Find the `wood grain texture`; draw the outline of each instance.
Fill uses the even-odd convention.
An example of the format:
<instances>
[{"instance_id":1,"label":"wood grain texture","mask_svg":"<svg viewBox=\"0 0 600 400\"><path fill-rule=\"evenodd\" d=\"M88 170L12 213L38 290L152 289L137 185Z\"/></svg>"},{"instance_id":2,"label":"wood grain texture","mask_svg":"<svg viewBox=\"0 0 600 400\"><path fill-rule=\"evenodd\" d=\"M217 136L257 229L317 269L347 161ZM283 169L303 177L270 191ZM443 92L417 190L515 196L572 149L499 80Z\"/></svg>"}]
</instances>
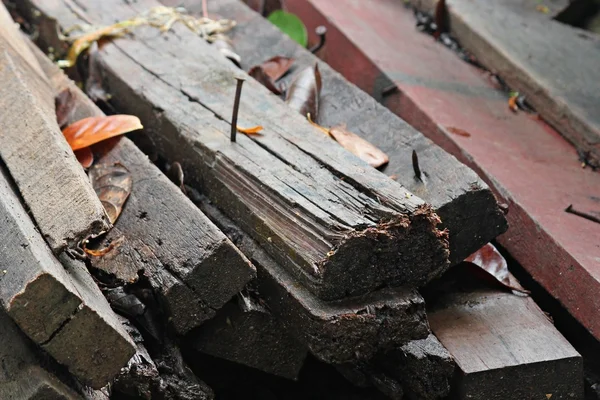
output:
<instances>
[{"instance_id":1,"label":"wood grain texture","mask_svg":"<svg viewBox=\"0 0 600 400\"><path fill-rule=\"evenodd\" d=\"M431 329L454 358L459 371L453 384L453 390L458 399L495 399L518 398L544 399L550 393L552 399L583 399L582 358L558 331L530 297L523 297L507 293L481 290L470 293L452 293L440 299L438 304L428 313Z\"/></svg>"},{"instance_id":2,"label":"wood grain texture","mask_svg":"<svg viewBox=\"0 0 600 400\"><path fill-rule=\"evenodd\" d=\"M125 239L124 243L102 257L92 257L92 265L111 276L119 283L130 283L136 281L141 273L148 278L155 291L161 296L173 326L180 333L184 333L211 317L256 274L253 266L218 229L194 205L177 186L170 182L128 138L120 138L94 147L97 163L112 164L119 163L125 166L132 175L133 189L121 215L106 239L113 240ZM56 94L68 89L71 94L73 109L69 114L70 123L86 117L104 115L59 68L37 49L35 54L52 83Z\"/></svg>"},{"instance_id":3,"label":"wood grain texture","mask_svg":"<svg viewBox=\"0 0 600 400\"><path fill-rule=\"evenodd\" d=\"M110 225L102 207L85 174L63 136L56 122L53 93L45 77L40 75L40 68L31 61L35 59L2 4L0 14L0 23L3 27L0 33L0 80L2 81L0 106L2 110L0 117L1 138L0 155L17 184L20 192L37 225L52 249L57 254L68 247L73 247L86 237L106 230Z\"/></svg>"},{"instance_id":4,"label":"wood grain texture","mask_svg":"<svg viewBox=\"0 0 600 400\"><path fill-rule=\"evenodd\" d=\"M7 312L25 333L60 363L68 367L71 372L87 385L97 388L104 386L119 370L133 354L133 343L122 327L82 262L69 259L63 255L62 259L64 266L55 258L27 215L5 173L2 169L0 173L0 218L3 222L0 235L3 245L0 249L0 299Z\"/></svg>"},{"instance_id":5,"label":"wood grain texture","mask_svg":"<svg viewBox=\"0 0 600 400\"><path fill-rule=\"evenodd\" d=\"M115 106L122 111L139 116L146 125L160 152L172 161L180 161L190 180L251 235L297 279L322 298L333 299L370 291L384 284L420 286L449 267L446 235L435 227L440 221L427 204L400 185L365 164L325 137L300 116L295 114L258 83L250 79L244 88L239 125L265 125L265 136L250 138L242 135L234 145L230 143L225 133L235 86L234 74L240 73L214 49L177 23L173 32L162 34L151 28L136 29L135 38L125 38L109 43L100 50L99 62ZM117 0L106 2L91 2L77 13L96 23L107 23L113 20L132 16L157 4L150 0L129 5ZM63 1L29 2L43 15L54 17L64 27L73 25L77 17ZM190 53L190 46L199 49Z\"/></svg>"},{"instance_id":6,"label":"wood grain texture","mask_svg":"<svg viewBox=\"0 0 600 400\"><path fill-rule=\"evenodd\" d=\"M288 272L280 266L254 241L214 206L205 201L200 201L199 206L234 242L253 262L257 268L257 279L256 286L261 298L290 334L306 345L313 355L326 363L341 364L369 360L376 354L404 344L410 340L425 338L430 333L424 309L424 299L414 290L399 288L387 288L364 295L326 302L318 298L296 282Z\"/></svg>"},{"instance_id":7,"label":"wood grain texture","mask_svg":"<svg viewBox=\"0 0 600 400\"><path fill-rule=\"evenodd\" d=\"M480 247L507 229L506 220L498 207L492 191L475 173L424 136L326 64L318 63L323 82L320 105L319 124L329 127L344 123L352 131L384 151L390 157L390 163L382 170L386 175L391 176L410 191L432 205L442 220L442 226L449 229L450 260L452 264L462 261ZM237 0L214 0L208 3L209 11L226 18L234 19L238 23L230 35L236 51L242 58L242 67L247 70L277 55L295 58L291 71L278 82L288 86L299 71L319 61L317 57L298 45L270 23ZM425 183L415 178L411 158L412 149L417 152L421 168L427 174ZM178 5L183 4L190 12L201 13L201 2L194 0L179 1L163 0L163 4Z\"/></svg>"},{"instance_id":8,"label":"wood grain texture","mask_svg":"<svg viewBox=\"0 0 600 400\"><path fill-rule=\"evenodd\" d=\"M190 339L193 347L200 352L254 368L267 373L294 380L298 379L301 368L308 353L307 346L291 336L269 310L250 294L245 292L240 294L220 310L215 317L203 325Z\"/></svg>"},{"instance_id":9,"label":"wood grain texture","mask_svg":"<svg viewBox=\"0 0 600 400\"><path fill-rule=\"evenodd\" d=\"M498 74L514 89L527 96L527 100L534 106L537 112L582 152L593 166L600 167L600 116L597 111L600 106L600 96L595 86L589 83L600 81L600 36L553 20L550 15L536 11L537 2L529 0L505 0L492 3L463 0L451 0L447 2L451 32L465 48L474 54L481 63ZM436 0L413 0L412 4L432 11Z\"/></svg>"}]
</instances>

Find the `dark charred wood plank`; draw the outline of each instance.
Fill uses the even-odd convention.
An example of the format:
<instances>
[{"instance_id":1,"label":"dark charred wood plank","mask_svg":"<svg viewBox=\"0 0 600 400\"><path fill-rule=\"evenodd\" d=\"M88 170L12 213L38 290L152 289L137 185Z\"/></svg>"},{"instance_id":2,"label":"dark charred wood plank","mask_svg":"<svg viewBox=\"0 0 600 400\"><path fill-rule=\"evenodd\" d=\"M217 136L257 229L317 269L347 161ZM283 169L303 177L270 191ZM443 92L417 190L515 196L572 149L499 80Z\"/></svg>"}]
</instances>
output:
<instances>
[{"instance_id":1,"label":"dark charred wood plank","mask_svg":"<svg viewBox=\"0 0 600 400\"><path fill-rule=\"evenodd\" d=\"M0 300L7 313L32 340L48 352L52 357L65 366L84 383L95 388L100 388L116 375L133 353L133 343L122 327L82 262L73 260L63 255L62 260L64 266L55 258L27 215L2 168L0 172L0 218L3 222L0 231L0 240L3 244L0 248Z\"/></svg>"},{"instance_id":2,"label":"dark charred wood plank","mask_svg":"<svg viewBox=\"0 0 600 400\"><path fill-rule=\"evenodd\" d=\"M452 384L452 390L457 399L549 398L560 399L583 398L583 366L581 357L570 344L558 331L530 297L525 297L483 289L470 293L449 293L440 299L428 315L432 330L456 361L458 371Z\"/></svg>"},{"instance_id":3,"label":"dark charred wood plank","mask_svg":"<svg viewBox=\"0 0 600 400\"><path fill-rule=\"evenodd\" d=\"M40 74L40 68L34 64L35 59L4 6L0 5L0 76L2 82L0 102L0 129L2 136L0 155L17 185L18 189L42 234L56 255L68 247L74 247L84 238L107 229L110 225L103 209L84 172L64 138L56 122L53 93L46 78Z\"/></svg>"},{"instance_id":4,"label":"dark charred wood plank","mask_svg":"<svg viewBox=\"0 0 600 400\"><path fill-rule=\"evenodd\" d=\"M275 375L289 379L296 380L304 363L308 350L306 346L290 335L267 308L252 294L244 291L220 310L214 318L203 325L198 331L191 334L190 340L194 348L200 352L244 365Z\"/></svg>"},{"instance_id":5,"label":"dark charred wood plank","mask_svg":"<svg viewBox=\"0 0 600 400\"><path fill-rule=\"evenodd\" d=\"M122 138L94 146L97 162L108 164L121 163L132 173L133 189L121 215L106 240L126 239L123 243L102 257L92 257L92 266L111 276L117 283L124 284L135 282L141 273L147 278L155 292L161 296L167 315L178 333L184 333L211 317L256 274L250 263L235 247L195 206L176 186L167 179L129 139ZM104 115L99 108L57 67L37 49L35 53L58 95L64 90L70 91L72 110L69 114L69 124L85 117Z\"/></svg>"},{"instance_id":6,"label":"dark charred wood plank","mask_svg":"<svg viewBox=\"0 0 600 400\"><path fill-rule=\"evenodd\" d=\"M588 162L595 167L600 167L600 116L597 111L600 106L600 96L595 86L589 83L600 81L600 36L551 19L564 3L549 4L550 9L548 14L536 10L539 5L533 1L517 1L507 0L490 3L478 3L462 0L449 0L447 4L451 32L467 50L473 53L479 62L502 77L513 89L524 95L537 112L585 155ZM429 10L435 7L436 0L414 0L415 6Z\"/></svg>"},{"instance_id":7,"label":"dark charred wood plank","mask_svg":"<svg viewBox=\"0 0 600 400\"><path fill-rule=\"evenodd\" d=\"M383 171L416 195L432 205L442 220L442 226L449 229L450 260L453 264L459 262L507 229L506 221L489 187L472 171L379 103L372 97L348 81L326 64L318 63L323 82L320 106L319 123L325 126L333 126L345 123L350 131L355 132L381 149L389 156L390 161ZM278 82L287 87L298 71L319 61L317 57L298 45L269 22L237 0L213 0L208 3L209 10L217 15L236 20L237 25L230 35L236 51L242 58L242 66L246 70L276 55L293 57L295 61L291 71ZM422 169L426 173L425 182L415 179L412 169L411 155L413 150L417 152ZM192 12L200 13L201 2L197 0L187 0L183 1L163 0L164 4L183 5Z\"/></svg>"},{"instance_id":8,"label":"dark charred wood plank","mask_svg":"<svg viewBox=\"0 0 600 400\"><path fill-rule=\"evenodd\" d=\"M177 23L171 32L160 34L153 28L141 27L135 31L135 37L120 38L101 47L98 60L114 105L120 110L141 117L159 150L167 159L180 161L190 180L275 257L288 272L322 298L331 299L368 292L384 284L420 286L446 269L448 252L445 235L435 227L440 220L423 201L392 180L372 169L326 137L251 79L246 83L242 99L239 123L244 126L265 125L264 135L256 138L241 136L235 144L230 143L226 134L235 84L234 74L240 73L212 47ZM57 0L48 2L30 1L25 8L38 9L40 18L53 17L64 29L79 22L107 23L135 15L158 4L150 0L128 5L116 0L89 3L75 14L70 9L74 4ZM190 53L190 46L199 49Z\"/></svg>"},{"instance_id":9,"label":"dark charred wood plank","mask_svg":"<svg viewBox=\"0 0 600 400\"><path fill-rule=\"evenodd\" d=\"M280 266L254 241L221 212L205 200L200 199L197 204L232 240L252 261L257 266L257 291L275 317L279 319L289 333L307 346L313 355L325 362L336 364L352 363L371 359L377 353L392 349L414 339L425 338L430 333L424 309L424 299L414 290L399 288L393 289L387 288L364 295L328 302L322 301L296 282L285 269Z\"/></svg>"}]
</instances>

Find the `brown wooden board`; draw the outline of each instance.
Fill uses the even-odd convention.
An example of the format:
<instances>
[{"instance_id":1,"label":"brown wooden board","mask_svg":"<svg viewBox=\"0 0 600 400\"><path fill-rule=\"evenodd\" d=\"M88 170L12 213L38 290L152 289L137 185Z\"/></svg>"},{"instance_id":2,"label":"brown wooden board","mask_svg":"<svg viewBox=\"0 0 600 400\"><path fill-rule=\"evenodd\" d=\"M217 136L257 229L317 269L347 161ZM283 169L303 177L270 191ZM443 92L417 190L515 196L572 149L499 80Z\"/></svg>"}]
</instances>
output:
<instances>
[{"instance_id":1,"label":"brown wooden board","mask_svg":"<svg viewBox=\"0 0 600 400\"><path fill-rule=\"evenodd\" d=\"M482 64L502 77L513 89L525 95L537 112L575 146L593 166L600 167L600 97L596 85L590 83L600 81L600 36L562 23L552 19L553 12L546 14L538 10L539 3L531 0L506 0L491 2L475 2L468 0L448 0L447 5L450 31L466 49L473 53ZM436 0L412 0L413 5L432 11L436 4ZM555 8L551 1L549 6Z\"/></svg>"},{"instance_id":2,"label":"brown wooden board","mask_svg":"<svg viewBox=\"0 0 600 400\"><path fill-rule=\"evenodd\" d=\"M312 354L324 362L336 364L352 363L369 360L377 353L386 351L402 345L411 340L425 338L430 333L424 309L424 300L416 291L404 288L387 288L364 295L328 302L322 301L296 282L286 270L280 266L254 241L214 206L202 200L197 204L234 242L252 261L257 267L257 279L256 286L260 297L291 335L307 345Z\"/></svg>"},{"instance_id":3,"label":"brown wooden board","mask_svg":"<svg viewBox=\"0 0 600 400\"><path fill-rule=\"evenodd\" d=\"M110 225L102 207L85 174L63 136L56 122L52 89L45 78L40 75L40 68L33 63L35 59L4 6L0 5L0 80L3 84L0 88L1 100L0 126L1 136L0 156L17 184L18 189L42 234L56 255L68 247L75 247L82 239L107 229Z\"/></svg>"},{"instance_id":4,"label":"brown wooden board","mask_svg":"<svg viewBox=\"0 0 600 400\"><path fill-rule=\"evenodd\" d=\"M128 138L122 138L95 146L96 162L111 165L117 163L124 165L132 174L133 188L121 215L106 240L125 239L123 243L101 257L90 257L93 267L103 271L120 284L135 282L141 273L147 278L155 291L161 295L169 319L179 333L184 333L211 317L256 274L253 266L218 229L194 205L175 185L168 180ZM38 49L35 54L52 83L57 95L66 89L70 92L72 108L67 123L71 123L86 117L103 115L99 108L57 67Z\"/></svg>"},{"instance_id":5,"label":"brown wooden board","mask_svg":"<svg viewBox=\"0 0 600 400\"><path fill-rule=\"evenodd\" d=\"M236 143L228 141L229 120L237 70L220 53L180 24L174 24L172 32L160 33L155 28L139 27L132 36L107 43L100 49L99 60L113 104L118 110L140 116L162 154L172 161L180 161L192 183L202 188L203 192L250 234L298 280L321 298L332 299L368 292L384 284L419 286L441 273L449 266L446 236L436 228L440 220L423 201L400 185L362 162L329 139L253 80L248 80L242 98L239 126L261 125L265 127L263 136L250 138L240 134ZM28 1L26 9L39 11L37 24L48 23L49 16L65 29L79 22L107 23L136 15L159 3L150 0L127 4L114 0L87 3L75 13L62 1Z\"/></svg>"},{"instance_id":6,"label":"brown wooden board","mask_svg":"<svg viewBox=\"0 0 600 400\"><path fill-rule=\"evenodd\" d=\"M250 293L244 291L222 308L216 316L206 323L189 337L193 347L200 352L241 364L275 375L290 379L297 380L308 351L306 346L290 335L287 331L266 307Z\"/></svg>"},{"instance_id":7,"label":"brown wooden board","mask_svg":"<svg viewBox=\"0 0 600 400\"><path fill-rule=\"evenodd\" d=\"M530 297L526 297L483 289L470 293L450 293L438 300L438 304L427 313L432 331L455 359L457 366L453 388L453 394L457 399L488 400L513 398L518 399L583 399L583 359L558 331Z\"/></svg>"},{"instance_id":8,"label":"brown wooden board","mask_svg":"<svg viewBox=\"0 0 600 400\"><path fill-rule=\"evenodd\" d=\"M18 198L5 172L0 170L0 215L3 222L0 231L0 239L3 244L0 248L0 300L7 313L32 340L43 348L60 363L66 365L72 373L84 383L95 388L103 387L127 362L133 353L133 343L120 324L82 262L73 260L63 255L62 259L64 266L55 258L37 231Z\"/></svg>"},{"instance_id":9,"label":"brown wooden board","mask_svg":"<svg viewBox=\"0 0 600 400\"><path fill-rule=\"evenodd\" d=\"M449 229L450 259L453 264L461 261L480 247L507 229L507 224L489 187L471 170L432 142L331 68L326 64L318 63L323 82L319 111L319 123L329 127L345 123L350 131L358 134L384 151L391 158L388 166L383 170L385 174L391 176L413 193L433 205L442 220L442 226ZM298 71L317 62L318 58L300 46L259 15L238 0L213 0L208 2L209 12L222 17L236 20L237 24L230 34L235 50L242 58L242 67L246 70L275 56L293 57L295 61L291 71L278 82L288 86ZM172 0L162 0L164 4L185 6L189 11L197 14L201 13L201 1L195 0L178 1ZM415 178L412 165L412 149L417 152L421 169L427 173L426 184Z\"/></svg>"},{"instance_id":10,"label":"brown wooden board","mask_svg":"<svg viewBox=\"0 0 600 400\"><path fill-rule=\"evenodd\" d=\"M34 345L20 330L4 311L0 309L0 399L12 399L35 400L50 399L73 400L81 398L78 394L41 366L43 362Z\"/></svg>"}]
</instances>

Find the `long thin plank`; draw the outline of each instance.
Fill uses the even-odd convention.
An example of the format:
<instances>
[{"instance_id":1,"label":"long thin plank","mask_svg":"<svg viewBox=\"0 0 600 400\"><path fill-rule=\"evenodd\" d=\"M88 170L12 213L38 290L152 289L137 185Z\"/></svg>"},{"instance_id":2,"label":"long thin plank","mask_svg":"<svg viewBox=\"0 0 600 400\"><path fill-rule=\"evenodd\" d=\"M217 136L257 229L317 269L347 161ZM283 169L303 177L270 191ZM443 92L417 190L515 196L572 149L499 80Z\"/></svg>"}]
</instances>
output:
<instances>
[{"instance_id":1,"label":"long thin plank","mask_svg":"<svg viewBox=\"0 0 600 400\"><path fill-rule=\"evenodd\" d=\"M600 106L600 96L594 85L588 83L600 81L600 36L562 23L552 19L551 15L537 11L538 2L527 0L505 0L488 3L465 0L451 0L446 2L451 31L465 48L472 52L483 65L499 74L513 88L526 95L528 100L544 118L581 151L593 166L600 167L600 116L597 111ZM436 0L413 0L414 5L431 11L435 8Z\"/></svg>"},{"instance_id":2,"label":"long thin plank","mask_svg":"<svg viewBox=\"0 0 600 400\"><path fill-rule=\"evenodd\" d=\"M136 30L134 38L122 38L103 46L99 55L99 62L115 106L120 110L137 115L145 122L160 151L172 161L180 160L190 178L221 208L257 240L297 279L322 298L331 299L367 292L384 284L420 286L449 267L446 235L434 227L440 220L423 201L392 180L372 169L324 136L255 81L249 80L243 96L239 124L265 126L265 135L256 139L240 136L234 145L227 138L230 104L235 87L233 76L240 73L213 48L181 25L176 23L171 33L159 34L155 29L142 27ZM62 27L73 26L84 14L90 22L105 23L135 15L158 4L150 0L128 5L115 0L89 3L75 15L63 1L30 1L29 8L56 19ZM189 53L190 45L199 50Z\"/></svg>"},{"instance_id":3,"label":"long thin plank","mask_svg":"<svg viewBox=\"0 0 600 400\"><path fill-rule=\"evenodd\" d=\"M285 3L307 23L310 29L319 24L327 24L330 33L325 57L327 62L373 96L377 93L376 78L388 75L398 87L398 93L391 94L383 100L387 106L479 173L493 189L497 196L509 205L508 219L511 229L497 239L536 280L596 337L600 339L600 300L596 294L600 291L600 251L596 238L600 236L600 225L564 211L571 203L576 209L591 213L599 211L600 175L588 169L582 170L574 148L549 126L522 113L511 113L506 104L506 97L491 85L488 77L462 61L451 51L415 29L415 20L412 12L396 2L388 0L372 0L372 6L364 7L347 1L342 8L337 1L322 0L318 2L289 0ZM462 136L452 133L452 128L459 128L469 136Z\"/></svg>"},{"instance_id":4,"label":"long thin plank","mask_svg":"<svg viewBox=\"0 0 600 400\"><path fill-rule=\"evenodd\" d=\"M34 67L32 62L35 58L3 5L0 8L0 23L3 27L0 34L0 78L2 82L0 106L3 110L0 116L0 128L2 139L0 155L18 186L19 190L42 233L54 252L58 254L67 247L74 247L84 238L107 229L110 225L102 207L85 174L63 136L56 122L53 93L45 77L41 76L39 66Z\"/></svg>"},{"instance_id":5,"label":"long thin plank","mask_svg":"<svg viewBox=\"0 0 600 400\"><path fill-rule=\"evenodd\" d=\"M41 367L42 361L38 354L33 343L24 335L4 311L0 309L0 366L0 399L27 400L58 399L65 400L75 400L81 398L80 396L50 373Z\"/></svg>"},{"instance_id":6,"label":"long thin plank","mask_svg":"<svg viewBox=\"0 0 600 400\"><path fill-rule=\"evenodd\" d=\"M457 399L496 399L519 398L583 399L583 359L556 329L531 298L518 296L508 293L488 291L469 293L453 293L442 299L438 305L428 313L432 331L453 356L460 372L452 386ZM487 301L481 302L482 295L487 297Z\"/></svg>"},{"instance_id":7,"label":"long thin plank","mask_svg":"<svg viewBox=\"0 0 600 400\"><path fill-rule=\"evenodd\" d=\"M459 262L498 235L506 231L507 224L490 189L474 172L426 138L367 94L346 80L328 65L319 63L323 83L320 106L319 123L326 126L333 126L343 123L352 131L367 139L388 154L390 161L383 173L393 177L406 188L432 205L442 220L442 226L449 229L450 260L452 264ZM246 70L274 56L283 55L295 58L293 70L280 81L288 87L296 72L317 62L316 56L300 46L259 15L237 0L217 0L208 3L210 12L237 21L236 27L230 34L235 50L242 58L242 66ZM415 178L412 165L412 149L417 152L421 169L427 173L426 184ZM196 0L179 1L163 0L165 4L182 5L194 13L201 13L201 2Z\"/></svg>"},{"instance_id":8,"label":"long thin plank","mask_svg":"<svg viewBox=\"0 0 600 400\"><path fill-rule=\"evenodd\" d=\"M124 243L102 257L92 257L92 265L110 275L119 283L132 283L138 279L140 272L149 279L153 288L161 295L171 322L179 333L183 334L210 318L250 280L255 277L255 270L251 264L214 224L209 221L181 191L163 175L129 139L122 138L105 145L95 146L97 162L110 165L121 162L132 174L133 189L124 209L107 239L114 240L125 238ZM68 124L87 117L103 115L99 108L57 67L38 50L35 54L52 83L57 95L68 89L71 107Z\"/></svg>"},{"instance_id":9,"label":"long thin plank","mask_svg":"<svg viewBox=\"0 0 600 400\"><path fill-rule=\"evenodd\" d=\"M369 360L375 355L402 345L411 340L425 338L430 333L424 309L424 300L416 291L402 288L391 289L387 288L364 295L328 302L322 301L300 285L254 241L214 206L204 200L198 203L202 210L220 227L253 262L257 268L257 291L269 309L291 335L307 346L311 353L324 362L336 364L352 363Z\"/></svg>"},{"instance_id":10,"label":"long thin plank","mask_svg":"<svg viewBox=\"0 0 600 400\"><path fill-rule=\"evenodd\" d=\"M0 174L0 213L3 223L0 234L3 245L0 249L0 299L8 314L31 339L43 348L60 363L66 365L73 374L86 384L95 388L103 387L133 355L133 343L118 321L83 263L63 257L64 267L53 256L50 250L37 231L7 179L6 173L2 170Z\"/></svg>"}]
</instances>

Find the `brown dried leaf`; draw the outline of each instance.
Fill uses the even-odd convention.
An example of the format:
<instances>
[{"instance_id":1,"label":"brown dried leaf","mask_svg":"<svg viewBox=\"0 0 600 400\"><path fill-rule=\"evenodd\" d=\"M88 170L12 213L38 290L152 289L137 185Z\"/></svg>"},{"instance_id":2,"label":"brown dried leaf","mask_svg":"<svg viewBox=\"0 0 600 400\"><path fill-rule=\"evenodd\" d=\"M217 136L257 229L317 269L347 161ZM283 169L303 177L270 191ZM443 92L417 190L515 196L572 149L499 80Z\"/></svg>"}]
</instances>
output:
<instances>
[{"instance_id":1,"label":"brown dried leaf","mask_svg":"<svg viewBox=\"0 0 600 400\"><path fill-rule=\"evenodd\" d=\"M338 125L329 129L329 134L343 147L373 167L377 168L388 163L390 158L382 151L369 142L352 132L348 131L344 125Z\"/></svg>"},{"instance_id":2,"label":"brown dried leaf","mask_svg":"<svg viewBox=\"0 0 600 400\"><path fill-rule=\"evenodd\" d=\"M516 291L522 293L529 294L529 291L522 288L516 283L511 282L511 276L508 270L508 266L505 259L491 243L489 243L465 259L465 262L478 268L473 270L473 272L485 280L490 280L497 284L499 283L503 288Z\"/></svg>"},{"instance_id":3,"label":"brown dried leaf","mask_svg":"<svg viewBox=\"0 0 600 400\"><path fill-rule=\"evenodd\" d=\"M321 76L317 64L313 67L307 67L298 74L292 83L287 93L286 102L292 108L298 111L305 117L310 114L315 122L318 121L319 98L322 85Z\"/></svg>"},{"instance_id":4,"label":"brown dried leaf","mask_svg":"<svg viewBox=\"0 0 600 400\"><path fill-rule=\"evenodd\" d=\"M471 135L470 133L460 128L452 127L446 127L447 130L451 133L455 134L459 136L468 137L472 136Z\"/></svg>"},{"instance_id":5,"label":"brown dried leaf","mask_svg":"<svg viewBox=\"0 0 600 400\"><path fill-rule=\"evenodd\" d=\"M292 65L295 59L281 56L276 56L262 63L260 67L265 73L272 81L276 81L286 74Z\"/></svg>"},{"instance_id":6,"label":"brown dried leaf","mask_svg":"<svg viewBox=\"0 0 600 400\"><path fill-rule=\"evenodd\" d=\"M90 168L92 165L94 160L94 156L89 146L81 149L74 151L76 157L78 161L79 161L83 168Z\"/></svg>"},{"instance_id":7,"label":"brown dried leaf","mask_svg":"<svg viewBox=\"0 0 600 400\"><path fill-rule=\"evenodd\" d=\"M94 165L90 170L88 174L92 185L98 197L103 205L111 223L114 224L120 214L125 203L131 192L132 186L132 178L130 172L121 163L116 163L111 165L101 164Z\"/></svg>"},{"instance_id":8,"label":"brown dried leaf","mask_svg":"<svg viewBox=\"0 0 600 400\"><path fill-rule=\"evenodd\" d=\"M277 87L273 81L265 72L260 66L253 66L248 72L248 74L268 89L273 93L277 95L281 95L281 90Z\"/></svg>"},{"instance_id":9,"label":"brown dried leaf","mask_svg":"<svg viewBox=\"0 0 600 400\"><path fill-rule=\"evenodd\" d=\"M122 236L111 242L108 246L100 249L87 249L88 240L84 241L83 245L83 249L85 253L89 255L98 257L103 256L110 252L112 250L119 247L123 243L125 238Z\"/></svg>"},{"instance_id":10,"label":"brown dried leaf","mask_svg":"<svg viewBox=\"0 0 600 400\"><path fill-rule=\"evenodd\" d=\"M84 118L66 127L62 131L67 141L73 150L77 150L94 144L112 137L120 135L135 130L143 128L139 118L129 115L113 115L111 116L104 116Z\"/></svg>"}]
</instances>

